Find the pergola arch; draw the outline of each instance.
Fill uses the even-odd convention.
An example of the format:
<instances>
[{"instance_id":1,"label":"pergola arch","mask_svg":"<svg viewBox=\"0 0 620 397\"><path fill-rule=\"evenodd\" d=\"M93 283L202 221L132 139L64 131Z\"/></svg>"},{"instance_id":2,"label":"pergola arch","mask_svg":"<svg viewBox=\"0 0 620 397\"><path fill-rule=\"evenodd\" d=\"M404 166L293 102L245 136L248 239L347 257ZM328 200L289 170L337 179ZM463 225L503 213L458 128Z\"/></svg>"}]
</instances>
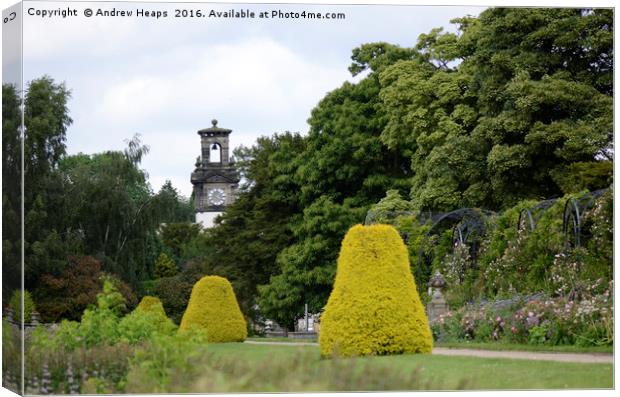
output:
<instances>
[{"instance_id":1,"label":"pergola arch","mask_svg":"<svg viewBox=\"0 0 620 397\"><path fill-rule=\"evenodd\" d=\"M582 242L582 228L596 200L609 190L609 188L589 192L579 197L572 197L566 201L564 208L563 217L564 250L567 250L572 247L577 248L581 246Z\"/></svg>"},{"instance_id":2,"label":"pergola arch","mask_svg":"<svg viewBox=\"0 0 620 397\"><path fill-rule=\"evenodd\" d=\"M487 219L495 213L475 208L461 208L438 216L433 220L433 224L426 233L418 249L417 262L417 279L421 285L422 275L422 262L425 249L432 235L437 233L440 229L452 228L452 245L453 249L457 244L465 244L469 249L472 267L476 267L477 256L480 238L486 234L487 228Z\"/></svg>"},{"instance_id":3,"label":"pergola arch","mask_svg":"<svg viewBox=\"0 0 620 397\"><path fill-rule=\"evenodd\" d=\"M525 208L520 211L518 220L517 225L517 231L526 232L530 232L534 231L536 227L538 222L542 217L546 211L550 208L557 202L557 198L553 198L555 199L544 200L529 208Z\"/></svg>"}]
</instances>

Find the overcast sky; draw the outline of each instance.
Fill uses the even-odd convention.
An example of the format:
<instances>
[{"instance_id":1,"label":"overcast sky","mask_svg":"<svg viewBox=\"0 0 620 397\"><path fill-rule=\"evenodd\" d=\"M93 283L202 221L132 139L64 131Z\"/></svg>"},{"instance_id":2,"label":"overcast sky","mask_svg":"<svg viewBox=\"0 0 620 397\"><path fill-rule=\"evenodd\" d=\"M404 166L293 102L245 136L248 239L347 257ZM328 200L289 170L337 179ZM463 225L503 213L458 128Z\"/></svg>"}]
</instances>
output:
<instances>
[{"instance_id":1,"label":"overcast sky","mask_svg":"<svg viewBox=\"0 0 620 397\"><path fill-rule=\"evenodd\" d=\"M68 153L91 153L124 148L126 140L138 132L150 149L141 166L148 172L152 190L157 191L168 178L184 196L190 196L192 187L189 178L200 150L200 141L196 131L211 125L210 119L217 118L221 127L232 129L231 146L252 145L258 136L287 131L307 133L310 111L326 93L338 87L346 80L353 81L347 69L352 49L363 43L384 41L404 46L413 46L419 34L441 26L453 30L449 23L452 18L481 13L482 7L405 6L215 5L187 4L185 8L208 10L249 9L258 13L263 10L344 12L347 19L338 21L254 19L232 20L173 18L175 8L184 8L179 4L143 3L79 3L27 2L24 7L51 10L68 6L78 9L79 16L65 19L26 16L24 20L24 80L28 81L46 74L71 89L70 114L74 121L67 133ZM128 10L142 9L168 11L168 18L87 18L82 15L85 8Z\"/></svg>"}]
</instances>

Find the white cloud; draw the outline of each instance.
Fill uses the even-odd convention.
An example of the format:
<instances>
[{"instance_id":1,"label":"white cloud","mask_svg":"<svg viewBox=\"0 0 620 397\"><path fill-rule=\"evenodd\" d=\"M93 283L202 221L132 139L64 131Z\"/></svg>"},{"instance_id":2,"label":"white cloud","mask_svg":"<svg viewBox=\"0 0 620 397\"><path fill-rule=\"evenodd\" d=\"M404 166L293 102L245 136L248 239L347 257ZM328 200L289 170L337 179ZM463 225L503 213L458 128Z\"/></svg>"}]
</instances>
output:
<instances>
[{"instance_id":1,"label":"white cloud","mask_svg":"<svg viewBox=\"0 0 620 397\"><path fill-rule=\"evenodd\" d=\"M181 58L176 58L175 67L160 68L156 63L150 67L160 73L137 73L104 90L101 106L97 111L97 117L124 123L141 118L157 119L182 114L201 114L205 111L215 115L231 108L242 111L245 117L254 114L264 117L278 117L291 108L310 108L329 90L334 88L347 78L348 73L340 68L331 68L306 62L300 55L268 38L253 38L233 44L226 44L195 48L191 53L186 52Z\"/></svg>"},{"instance_id":2,"label":"white cloud","mask_svg":"<svg viewBox=\"0 0 620 397\"><path fill-rule=\"evenodd\" d=\"M166 106L170 104L171 95L170 86L166 80L159 77L136 77L106 90L103 94L100 108L95 109L95 117L100 118L113 120L116 122L124 122L130 119L140 119L151 116L165 110Z\"/></svg>"},{"instance_id":3,"label":"white cloud","mask_svg":"<svg viewBox=\"0 0 620 397\"><path fill-rule=\"evenodd\" d=\"M160 131L148 135L147 137L143 137L143 143L148 145L150 149L149 154L142 160L142 168L148 170L150 183L154 191L158 191L160 187L164 184L166 180L171 180L174 187L187 197L191 194L192 185L189 181L190 174L193 169L196 156L200 154L200 141L197 134L182 134L177 131Z\"/></svg>"}]
</instances>

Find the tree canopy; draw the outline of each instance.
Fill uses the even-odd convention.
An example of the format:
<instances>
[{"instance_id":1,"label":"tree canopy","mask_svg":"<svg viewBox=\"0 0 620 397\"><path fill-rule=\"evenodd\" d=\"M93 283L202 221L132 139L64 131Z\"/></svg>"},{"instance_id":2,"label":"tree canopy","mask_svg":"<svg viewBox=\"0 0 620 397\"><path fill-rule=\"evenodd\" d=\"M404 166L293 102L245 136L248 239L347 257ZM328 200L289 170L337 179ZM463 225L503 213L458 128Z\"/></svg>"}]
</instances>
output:
<instances>
[{"instance_id":1,"label":"tree canopy","mask_svg":"<svg viewBox=\"0 0 620 397\"><path fill-rule=\"evenodd\" d=\"M382 100L385 105L388 122L380 138L391 148L406 147L412 158L413 174L411 196L415 206L421 209L448 210L464 206L480 206L491 209L505 208L524 198L544 198L561 194L560 180L575 162L595 163L612 157L612 110L611 59L613 54L611 10L548 9L510 9L494 8L483 12L479 18L464 18L453 20L459 28L458 33L442 33L440 29L421 36L417 47L426 62L400 61L385 69L380 75Z\"/></svg>"}]
</instances>

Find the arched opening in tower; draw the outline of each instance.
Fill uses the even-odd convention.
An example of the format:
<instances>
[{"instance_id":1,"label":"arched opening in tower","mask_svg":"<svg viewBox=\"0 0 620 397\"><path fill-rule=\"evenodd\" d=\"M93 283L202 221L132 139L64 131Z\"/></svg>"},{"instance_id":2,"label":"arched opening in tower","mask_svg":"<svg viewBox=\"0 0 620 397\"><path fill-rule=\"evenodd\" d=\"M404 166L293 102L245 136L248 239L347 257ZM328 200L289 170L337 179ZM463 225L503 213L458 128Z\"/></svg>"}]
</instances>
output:
<instances>
[{"instance_id":1,"label":"arched opening in tower","mask_svg":"<svg viewBox=\"0 0 620 397\"><path fill-rule=\"evenodd\" d=\"M220 163L221 161L221 146L217 143L213 143L210 147L209 158L209 162L212 163Z\"/></svg>"}]
</instances>

